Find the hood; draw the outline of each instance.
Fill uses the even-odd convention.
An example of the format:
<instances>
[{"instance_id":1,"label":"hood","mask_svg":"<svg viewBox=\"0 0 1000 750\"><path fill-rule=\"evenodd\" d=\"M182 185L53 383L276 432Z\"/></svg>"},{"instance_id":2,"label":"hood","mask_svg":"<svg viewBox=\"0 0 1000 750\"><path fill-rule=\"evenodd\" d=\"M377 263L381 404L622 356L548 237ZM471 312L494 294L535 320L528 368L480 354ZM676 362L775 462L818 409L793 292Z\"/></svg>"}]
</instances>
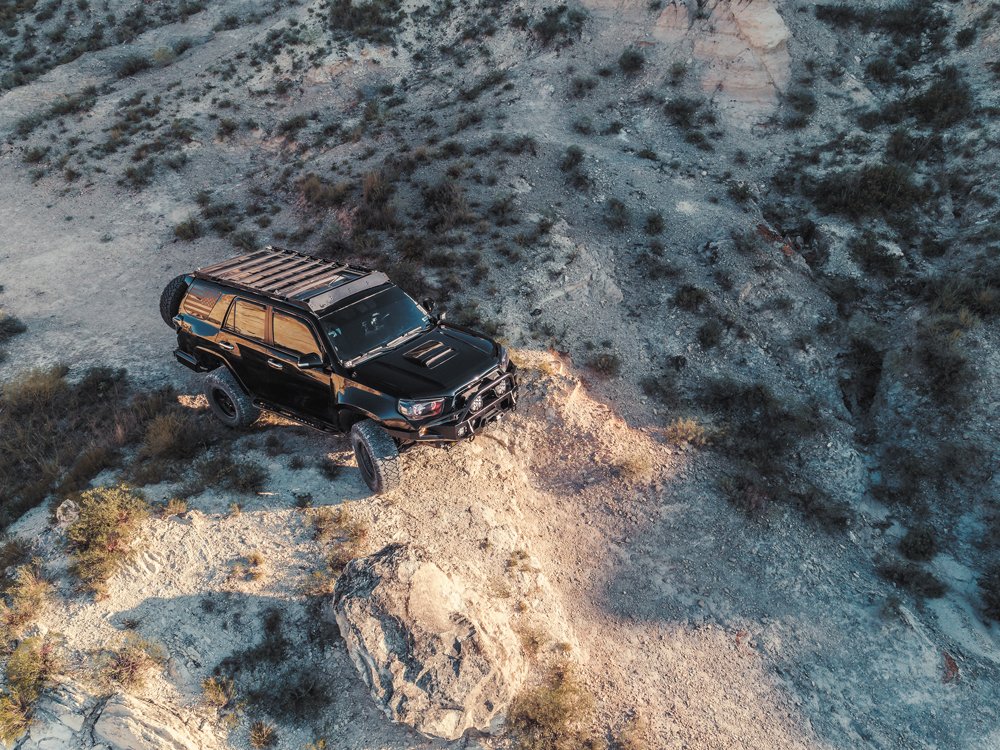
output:
<instances>
[{"instance_id":1,"label":"hood","mask_svg":"<svg viewBox=\"0 0 1000 750\"><path fill-rule=\"evenodd\" d=\"M445 325L440 325L389 351L362 363L354 369L354 380L398 398L417 399L449 395L462 386L498 365L494 341L464 330Z\"/></svg>"}]
</instances>

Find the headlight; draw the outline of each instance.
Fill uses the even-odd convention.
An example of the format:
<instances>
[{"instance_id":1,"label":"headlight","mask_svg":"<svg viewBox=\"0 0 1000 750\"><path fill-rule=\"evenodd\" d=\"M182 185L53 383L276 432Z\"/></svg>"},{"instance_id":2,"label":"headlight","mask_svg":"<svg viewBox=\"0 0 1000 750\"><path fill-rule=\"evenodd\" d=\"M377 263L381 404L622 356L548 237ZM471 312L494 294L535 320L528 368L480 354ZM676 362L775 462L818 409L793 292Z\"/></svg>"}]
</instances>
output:
<instances>
[{"instance_id":1,"label":"headlight","mask_svg":"<svg viewBox=\"0 0 1000 750\"><path fill-rule=\"evenodd\" d=\"M500 345L500 368L502 371L506 371L508 367L509 361L509 353L506 347Z\"/></svg>"},{"instance_id":2,"label":"headlight","mask_svg":"<svg viewBox=\"0 0 1000 750\"><path fill-rule=\"evenodd\" d=\"M442 412L444 399L428 400L418 401L398 400L398 411L405 416L411 418L422 418L436 415Z\"/></svg>"}]
</instances>

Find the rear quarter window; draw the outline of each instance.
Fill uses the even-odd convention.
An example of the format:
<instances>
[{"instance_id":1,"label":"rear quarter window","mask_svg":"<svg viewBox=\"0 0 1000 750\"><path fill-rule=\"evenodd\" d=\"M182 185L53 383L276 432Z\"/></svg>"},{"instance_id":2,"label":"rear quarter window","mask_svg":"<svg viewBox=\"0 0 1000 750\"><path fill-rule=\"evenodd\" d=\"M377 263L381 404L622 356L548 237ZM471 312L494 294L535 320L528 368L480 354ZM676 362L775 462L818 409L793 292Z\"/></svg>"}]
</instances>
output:
<instances>
[{"instance_id":1,"label":"rear quarter window","mask_svg":"<svg viewBox=\"0 0 1000 750\"><path fill-rule=\"evenodd\" d=\"M202 280L195 280L189 288L180 306L180 313L191 315L203 320L210 320L212 312L222 294L220 289Z\"/></svg>"},{"instance_id":2,"label":"rear quarter window","mask_svg":"<svg viewBox=\"0 0 1000 750\"><path fill-rule=\"evenodd\" d=\"M248 338L264 342L265 336L266 307L241 299L236 299L227 319L227 327L235 332Z\"/></svg>"}]
</instances>

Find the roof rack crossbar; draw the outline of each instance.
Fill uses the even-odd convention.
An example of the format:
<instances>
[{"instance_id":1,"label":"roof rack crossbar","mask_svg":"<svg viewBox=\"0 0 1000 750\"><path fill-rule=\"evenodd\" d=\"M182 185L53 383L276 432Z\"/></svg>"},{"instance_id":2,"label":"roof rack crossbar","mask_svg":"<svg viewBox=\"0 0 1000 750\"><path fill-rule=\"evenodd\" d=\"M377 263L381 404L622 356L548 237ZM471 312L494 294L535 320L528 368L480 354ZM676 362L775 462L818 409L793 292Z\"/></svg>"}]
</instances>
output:
<instances>
[{"instance_id":1,"label":"roof rack crossbar","mask_svg":"<svg viewBox=\"0 0 1000 750\"><path fill-rule=\"evenodd\" d=\"M311 266L309 262L304 259L302 260L293 260L291 266L285 261L256 275L252 282L256 285L272 287L277 286L277 282L289 276L294 275Z\"/></svg>"},{"instance_id":2,"label":"roof rack crossbar","mask_svg":"<svg viewBox=\"0 0 1000 750\"><path fill-rule=\"evenodd\" d=\"M321 280L331 276L335 277L341 275L338 273L331 274L329 268L319 267L314 267L304 271L300 274L285 281L275 289L277 292L288 296L294 296L294 295L320 286Z\"/></svg>"},{"instance_id":3,"label":"roof rack crossbar","mask_svg":"<svg viewBox=\"0 0 1000 750\"><path fill-rule=\"evenodd\" d=\"M274 258L261 261L251 266L245 267L223 276L248 283L256 283L256 278L262 276L275 269L279 269L284 263L284 259L275 259Z\"/></svg>"},{"instance_id":4,"label":"roof rack crossbar","mask_svg":"<svg viewBox=\"0 0 1000 750\"><path fill-rule=\"evenodd\" d=\"M332 284L340 280L350 281L354 274L347 275L341 271L333 270L303 282L284 292L290 295L296 295L305 294L312 291L323 291Z\"/></svg>"}]
</instances>

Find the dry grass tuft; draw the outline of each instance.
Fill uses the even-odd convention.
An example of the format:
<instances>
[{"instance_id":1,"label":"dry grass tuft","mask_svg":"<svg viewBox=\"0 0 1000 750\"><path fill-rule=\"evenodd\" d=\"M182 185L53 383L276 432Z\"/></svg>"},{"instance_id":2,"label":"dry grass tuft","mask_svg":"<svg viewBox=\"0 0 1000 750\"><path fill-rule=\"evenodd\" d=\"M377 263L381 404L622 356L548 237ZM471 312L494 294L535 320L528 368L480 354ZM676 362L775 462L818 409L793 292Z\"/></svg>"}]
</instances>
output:
<instances>
[{"instance_id":1,"label":"dry grass tuft","mask_svg":"<svg viewBox=\"0 0 1000 750\"><path fill-rule=\"evenodd\" d=\"M514 747L518 750L581 750L600 747L599 740L588 733L582 726L592 714L594 705L592 696L581 686L573 673L565 670L553 670L542 685L524 691L516 699L507 717L507 727L514 739Z\"/></svg>"},{"instance_id":2,"label":"dry grass tuft","mask_svg":"<svg viewBox=\"0 0 1000 750\"><path fill-rule=\"evenodd\" d=\"M53 586L41 576L37 569L30 565L21 565L16 569L11 583L5 588L4 597L0 604L0 648L5 648L7 643L19 637L29 623L33 622L42 611L52 593Z\"/></svg>"},{"instance_id":3,"label":"dry grass tuft","mask_svg":"<svg viewBox=\"0 0 1000 750\"><path fill-rule=\"evenodd\" d=\"M277 741L277 735L275 727L271 724L259 720L253 722L250 727L249 740L251 746L259 750L265 748L273 747Z\"/></svg>"},{"instance_id":4,"label":"dry grass tuft","mask_svg":"<svg viewBox=\"0 0 1000 750\"><path fill-rule=\"evenodd\" d=\"M126 635L125 641L119 649L106 654L101 669L101 679L111 687L130 690L142 687L149 672L163 664L166 656L162 647L131 632Z\"/></svg>"},{"instance_id":5,"label":"dry grass tuft","mask_svg":"<svg viewBox=\"0 0 1000 750\"><path fill-rule=\"evenodd\" d=\"M681 445L688 444L697 447L704 447L710 443L710 432L693 418L676 418L665 430L665 437L672 445Z\"/></svg>"}]
</instances>

